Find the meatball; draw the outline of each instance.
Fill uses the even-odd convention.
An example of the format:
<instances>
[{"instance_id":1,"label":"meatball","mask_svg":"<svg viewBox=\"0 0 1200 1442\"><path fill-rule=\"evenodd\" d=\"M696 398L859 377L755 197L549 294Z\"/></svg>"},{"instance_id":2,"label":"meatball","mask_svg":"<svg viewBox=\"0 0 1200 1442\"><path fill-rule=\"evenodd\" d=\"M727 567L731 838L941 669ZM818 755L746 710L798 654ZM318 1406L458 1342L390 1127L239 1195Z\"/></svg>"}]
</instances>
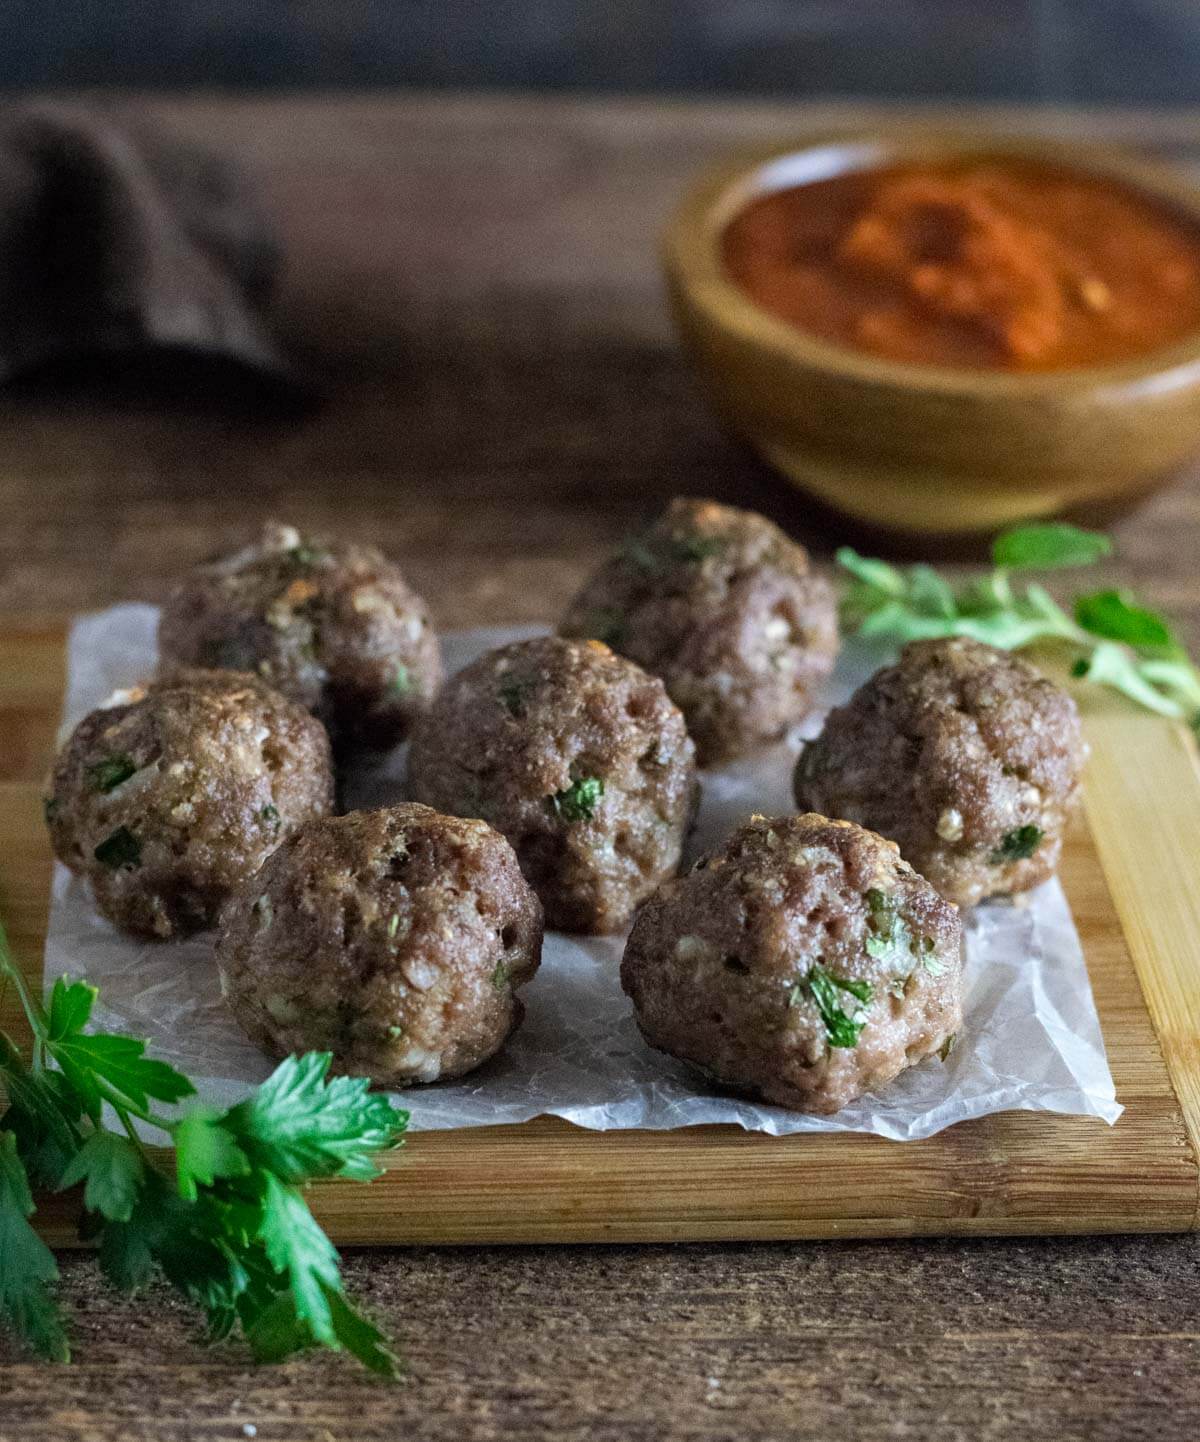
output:
<instances>
[{"instance_id":1,"label":"meatball","mask_svg":"<svg viewBox=\"0 0 1200 1442\"><path fill-rule=\"evenodd\" d=\"M399 570L372 546L305 539L290 526L268 525L259 543L193 570L169 595L159 624L158 643L164 666L193 665L254 671L290 698L309 708L327 725L337 749L385 749L401 741L442 681L439 646L424 602L410 589Z\"/></svg>"},{"instance_id":2,"label":"meatball","mask_svg":"<svg viewBox=\"0 0 1200 1442\"><path fill-rule=\"evenodd\" d=\"M734 832L721 849L663 888L640 909L625 950L620 976L648 1044L698 1066L717 1082L802 1112L833 1113L864 1092L885 1085L907 1067L948 1047L961 1023L963 935L959 914L901 859L895 845L855 825L811 814L776 819L754 818Z\"/></svg>"},{"instance_id":3,"label":"meatball","mask_svg":"<svg viewBox=\"0 0 1200 1442\"><path fill-rule=\"evenodd\" d=\"M225 999L248 1036L277 1056L313 1049L332 1052L334 1070L390 1087L461 1076L494 1055L524 1015L515 990L531 979L539 966L543 933L542 909L506 840L483 821L443 816L423 805L406 805L315 821L288 839L227 907L217 954Z\"/></svg>"},{"instance_id":4,"label":"meatball","mask_svg":"<svg viewBox=\"0 0 1200 1442\"><path fill-rule=\"evenodd\" d=\"M1021 892L1051 877L1059 860L1065 823L1076 801L1086 749L1075 704L1066 693L1019 658L967 638L952 638L909 643L896 664L882 669L828 717L821 735L800 753L794 782L797 805L858 822L897 842L904 857L948 899L967 907L993 895Z\"/></svg>"},{"instance_id":5,"label":"meatball","mask_svg":"<svg viewBox=\"0 0 1200 1442\"><path fill-rule=\"evenodd\" d=\"M144 688L119 693L80 722L56 759L44 808L55 855L90 882L100 911L116 925L130 932L166 939L213 924L221 904L279 843L306 821L326 815L334 802L329 740L319 720L253 676L224 671L192 671L165 676Z\"/></svg>"},{"instance_id":6,"label":"meatball","mask_svg":"<svg viewBox=\"0 0 1200 1442\"><path fill-rule=\"evenodd\" d=\"M483 817L508 838L546 910L547 925L565 930L602 933L620 929L639 902L676 870L698 800L693 748L680 713L667 696L662 683L600 643L546 637L509 645L486 654L449 681L415 729L408 761L411 796L452 814Z\"/></svg>"},{"instance_id":7,"label":"meatball","mask_svg":"<svg viewBox=\"0 0 1200 1442\"><path fill-rule=\"evenodd\" d=\"M732 758L778 738L811 708L814 692L830 672L839 646L833 591L826 580L811 571L807 551L762 516L705 500L675 499L659 519L600 568L573 600L559 629L564 636L597 637L664 680L669 695L682 710L704 766Z\"/></svg>"}]
</instances>

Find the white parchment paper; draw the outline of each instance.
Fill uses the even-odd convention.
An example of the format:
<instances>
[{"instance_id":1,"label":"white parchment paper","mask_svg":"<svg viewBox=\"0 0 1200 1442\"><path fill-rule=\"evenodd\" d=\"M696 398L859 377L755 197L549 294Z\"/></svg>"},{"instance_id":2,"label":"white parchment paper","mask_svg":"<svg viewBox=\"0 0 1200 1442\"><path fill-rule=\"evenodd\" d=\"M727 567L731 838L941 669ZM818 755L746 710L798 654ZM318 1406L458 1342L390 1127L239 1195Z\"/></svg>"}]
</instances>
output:
<instances>
[{"instance_id":1,"label":"white parchment paper","mask_svg":"<svg viewBox=\"0 0 1200 1442\"><path fill-rule=\"evenodd\" d=\"M979 908L968 920L967 998L963 1033L946 1063L930 1060L906 1072L879 1095L867 1095L832 1118L811 1117L711 1091L695 1072L643 1044L617 978L624 938L591 939L548 933L541 970L522 992L527 1018L499 1056L463 1080L415 1088L402 1094L416 1130L516 1123L541 1114L555 1114L585 1128L668 1128L725 1122L776 1135L813 1131L868 1131L898 1140L921 1139L964 1119L1013 1108L1097 1116L1112 1124L1120 1114L1080 945L1063 893L1052 881L1021 905L993 904ZM269 1073L271 1063L242 1036L220 1001L210 934L175 943L141 943L122 936L96 913L85 884L56 866L46 948L46 985L61 973L87 977L102 990L95 1024L147 1036L155 1052L189 1073L208 1102L227 1104ZM64 732L114 690L131 685L154 669L156 610L128 604L77 620L70 635ZM793 810L789 781L798 740L820 726L815 717L789 742L750 760L707 774L693 853L714 845L751 812L778 814ZM369 775L355 777L348 792L353 805L383 804L402 798L403 758L395 755ZM465 632L445 638L447 668L454 671L487 648L541 629ZM843 698L881 658L850 649L829 689L827 705Z\"/></svg>"}]
</instances>

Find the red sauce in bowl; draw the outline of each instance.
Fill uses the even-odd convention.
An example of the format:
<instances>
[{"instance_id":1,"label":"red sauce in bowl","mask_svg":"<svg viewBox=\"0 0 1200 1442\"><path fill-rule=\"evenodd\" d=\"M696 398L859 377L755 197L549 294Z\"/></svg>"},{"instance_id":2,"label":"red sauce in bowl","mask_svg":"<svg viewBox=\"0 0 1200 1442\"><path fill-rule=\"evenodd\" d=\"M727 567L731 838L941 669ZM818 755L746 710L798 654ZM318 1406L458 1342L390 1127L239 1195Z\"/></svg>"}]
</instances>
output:
<instances>
[{"instance_id":1,"label":"red sauce in bowl","mask_svg":"<svg viewBox=\"0 0 1200 1442\"><path fill-rule=\"evenodd\" d=\"M1162 201L1102 174L1042 162L995 157L926 164L906 164L847 174L757 196L728 224L723 236L724 263L729 276L764 310L818 337L892 360L929 365L1035 372L1118 363L1157 350L1200 330L1200 226Z\"/></svg>"}]
</instances>

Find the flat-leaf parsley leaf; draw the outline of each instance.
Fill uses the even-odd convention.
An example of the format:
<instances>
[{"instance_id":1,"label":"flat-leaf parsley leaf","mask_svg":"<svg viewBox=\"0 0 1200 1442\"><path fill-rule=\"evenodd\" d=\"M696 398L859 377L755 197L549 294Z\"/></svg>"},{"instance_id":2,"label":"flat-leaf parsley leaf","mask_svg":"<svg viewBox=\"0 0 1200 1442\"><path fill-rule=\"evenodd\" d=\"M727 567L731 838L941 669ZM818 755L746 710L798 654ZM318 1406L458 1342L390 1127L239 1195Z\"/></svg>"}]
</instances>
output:
<instances>
[{"instance_id":1,"label":"flat-leaf parsley leaf","mask_svg":"<svg viewBox=\"0 0 1200 1442\"><path fill-rule=\"evenodd\" d=\"M0 1118L0 1323L46 1357L68 1360L67 1337L51 1288L57 1275L54 1259L28 1222L35 1208L29 1180L57 1188L83 1185L81 1233L98 1244L99 1266L116 1287L132 1292L159 1274L206 1314L209 1338L225 1337L239 1326L257 1358L278 1358L317 1345L349 1352L374 1371L393 1376L399 1367L380 1332L343 1295L337 1252L308 1210L303 1187L316 1177L371 1178L377 1171L373 1153L400 1145L408 1115L370 1092L365 1079L328 1078L329 1054L290 1057L247 1099L224 1111L198 1106L177 1117L153 1109L192 1094L193 1084L173 1067L145 1055L146 1042L117 1034L85 1032L97 993L87 982L58 979L45 1005L31 993L10 954L0 925L0 983L14 986L34 1037L29 1061L10 1037L0 1033L0 1082L8 1107ZM141 1137L146 1128L175 1143L176 1171L174 1186L145 1156ZM104 1124L112 1113L121 1130Z\"/></svg>"}]
</instances>

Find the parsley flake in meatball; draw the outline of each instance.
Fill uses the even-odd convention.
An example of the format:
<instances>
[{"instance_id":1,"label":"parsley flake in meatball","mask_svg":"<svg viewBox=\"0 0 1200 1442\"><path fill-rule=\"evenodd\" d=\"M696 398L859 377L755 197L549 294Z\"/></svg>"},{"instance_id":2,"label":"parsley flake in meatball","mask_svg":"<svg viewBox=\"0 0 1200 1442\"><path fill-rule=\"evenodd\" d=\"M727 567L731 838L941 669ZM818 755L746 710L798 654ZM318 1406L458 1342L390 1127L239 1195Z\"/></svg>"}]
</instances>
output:
<instances>
[{"instance_id":1,"label":"parsley flake in meatball","mask_svg":"<svg viewBox=\"0 0 1200 1442\"><path fill-rule=\"evenodd\" d=\"M907 1067L948 1048L961 1024L963 935L959 914L901 859L895 845L855 825L812 814L774 819L754 817L686 875L663 886L639 911L625 950L620 976L648 1044L697 1066L716 1082L798 1111L829 1114L890 1081Z\"/></svg>"},{"instance_id":2,"label":"parsley flake in meatball","mask_svg":"<svg viewBox=\"0 0 1200 1442\"><path fill-rule=\"evenodd\" d=\"M973 640L958 637L909 643L896 663L879 671L843 706L831 712L819 737L802 750L794 773L797 805L857 822L897 842L902 855L948 899L967 907L992 896L1026 891L1052 876L1058 864L1066 822L1077 802L1081 772L1087 752L1075 703L1066 692L1020 658Z\"/></svg>"},{"instance_id":3,"label":"parsley flake in meatball","mask_svg":"<svg viewBox=\"0 0 1200 1442\"><path fill-rule=\"evenodd\" d=\"M413 798L454 815L482 817L510 839L525 874L543 901L548 927L601 934L622 928L638 903L677 868L699 796L693 748L680 713L658 680L598 642L543 637L492 650L449 680L414 731L409 759L409 787Z\"/></svg>"},{"instance_id":4,"label":"parsley flake in meatball","mask_svg":"<svg viewBox=\"0 0 1200 1442\"><path fill-rule=\"evenodd\" d=\"M424 602L407 584L398 568L372 546L308 539L290 526L268 525L259 543L194 569L171 593L163 609L158 638L163 664L230 668L253 672L324 720L338 749L385 749L401 741L442 681L439 645Z\"/></svg>"},{"instance_id":5,"label":"parsley flake in meatball","mask_svg":"<svg viewBox=\"0 0 1200 1442\"><path fill-rule=\"evenodd\" d=\"M332 810L333 786L329 742L321 722L253 676L223 671L182 671L118 696L80 721L56 759L44 808L56 857L90 882L99 910L116 925L132 933L167 938L212 925L222 903L297 826Z\"/></svg>"},{"instance_id":6,"label":"parsley flake in meatball","mask_svg":"<svg viewBox=\"0 0 1200 1442\"><path fill-rule=\"evenodd\" d=\"M832 587L811 570L807 551L763 516L708 501L681 498L674 500L654 523L600 567L571 603L559 630L566 636L598 638L663 680L672 699L682 710L704 766L732 758L776 739L810 710L815 692L830 672L839 646Z\"/></svg>"},{"instance_id":7,"label":"parsley flake in meatball","mask_svg":"<svg viewBox=\"0 0 1200 1442\"><path fill-rule=\"evenodd\" d=\"M531 979L539 966L543 932L542 910L506 840L482 821L441 815L422 805L408 805L320 820L302 829L271 857L227 909L217 955L226 1000L246 1034L276 1056L313 1049L333 1052L333 1070L392 1087L462 1076L495 1054L524 1015L516 990Z\"/></svg>"}]
</instances>

